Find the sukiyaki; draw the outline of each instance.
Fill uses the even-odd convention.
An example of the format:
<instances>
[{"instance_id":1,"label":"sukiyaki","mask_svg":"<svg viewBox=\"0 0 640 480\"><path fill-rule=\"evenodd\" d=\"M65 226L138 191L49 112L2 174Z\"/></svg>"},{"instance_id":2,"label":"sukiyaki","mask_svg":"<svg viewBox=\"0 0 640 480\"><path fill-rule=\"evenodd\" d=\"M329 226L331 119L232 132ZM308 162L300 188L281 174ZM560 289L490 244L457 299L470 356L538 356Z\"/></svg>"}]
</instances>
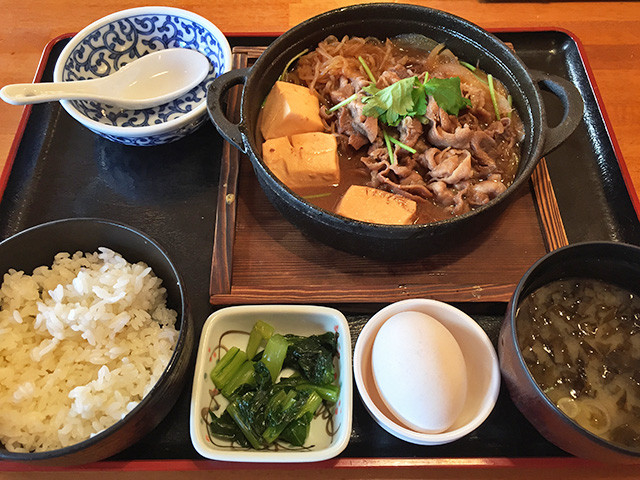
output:
<instances>
[{"instance_id":1,"label":"sukiyaki","mask_svg":"<svg viewBox=\"0 0 640 480\"><path fill-rule=\"evenodd\" d=\"M520 155L520 143L524 135L522 124L502 83L477 67L459 60L447 47L420 36L428 44L397 38L383 41L373 38L344 37L341 41L330 35L314 49L292 60L293 68L287 68L265 100L260 119L263 161L284 184L311 203L340 215L371 223L394 224L429 223L459 215L485 204L506 190L516 176Z\"/></svg>"}]
</instances>

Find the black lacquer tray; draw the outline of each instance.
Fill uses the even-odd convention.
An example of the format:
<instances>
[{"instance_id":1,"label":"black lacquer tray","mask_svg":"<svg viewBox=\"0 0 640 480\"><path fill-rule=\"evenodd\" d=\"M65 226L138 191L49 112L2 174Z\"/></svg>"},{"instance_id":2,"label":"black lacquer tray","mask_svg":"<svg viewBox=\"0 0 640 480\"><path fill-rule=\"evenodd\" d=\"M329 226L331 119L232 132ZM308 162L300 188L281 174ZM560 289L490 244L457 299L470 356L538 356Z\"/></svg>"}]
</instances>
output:
<instances>
[{"instance_id":1,"label":"black lacquer tray","mask_svg":"<svg viewBox=\"0 0 640 480\"><path fill-rule=\"evenodd\" d=\"M210 122L184 140L157 147L127 147L98 137L72 119L57 103L34 105L24 117L0 184L7 183L0 205L0 236L1 240L31 226L54 219L72 217L104 217L136 226L163 245L182 273L199 328L214 309L209 302L209 280L222 140ZM585 118L572 136L546 159L569 243L590 240L614 240L640 245L640 225L635 207L637 197L626 189L626 170L608 127L578 41L565 31L496 31L501 40L511 43L527 66L570 79L579 89L585 101ZM509 458L527 463L538 458L563 460L569 456L542 438L515 408L503 387L494 411L480 428L457 442L432 448L404 443L382 430L371 418L355 393L353 427L350 443L337 462L380 465L388 461L424 459L429 465L453 459L474 459L485 465ZM175 462L201 459L191 445L189 433L189 412L191 385L190 378L176 406L158 428L133 447L100 464L116 468L124 460L163 461L168 470ZM506 304L477 302L456 304L479 322L495 344ZM354 344L361 326L379 308L374 297L369 307L344 305L337 306L349 319ZM55 61L68 39L64 37L52 41L45 51L41 66L41 81L51 81ZM231 46L267 46L273 37L230 37ZM544 94L551 125L560 120L562 110L556 97Z\"/></svg>"}]
</instances>

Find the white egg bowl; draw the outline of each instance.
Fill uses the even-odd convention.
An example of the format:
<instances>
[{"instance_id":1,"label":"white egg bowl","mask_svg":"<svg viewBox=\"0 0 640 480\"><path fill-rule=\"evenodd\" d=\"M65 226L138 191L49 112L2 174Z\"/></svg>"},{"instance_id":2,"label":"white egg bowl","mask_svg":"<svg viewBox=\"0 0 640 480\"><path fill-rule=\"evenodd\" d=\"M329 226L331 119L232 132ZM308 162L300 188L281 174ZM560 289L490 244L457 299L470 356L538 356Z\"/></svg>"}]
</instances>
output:
<instances>
[{"instance_id":1,"label":"white egg bowl","mask_svg":"<svg viewBox=\"0 0 640 480\"><path fill-rule=\"evenodd\" d=\"M202 331L195 369L190 411L190 434L193 446L204 457L215 460L245 462L263 462L267 463L286 462L295 463L321 461L335 457L345 449L351 436L352 416L352 389L351 339L347 320L340 311L327 307L302 305L268 305L252 306L226 307L213 313L206 321ZM216 439L214 444L209 437L207 426L202 413L211 403L211 391L215 388L209 374L217 362L214 350L219 343L228 348L235 346L243 350L247 348L248 332L259 319L273 326L276 333L306 336L330 331L338 333L338 362L336 370L340 391L338 400L333 407L333 436L327 432L326 420L319 417L314 419L305 445L301 448L272 448L260 450L245 448Z\"/></svg>"},{"instance_id":2,"label":"white egg bowl","mask_svg":"<svg viewBox=\"0 0 640 480\"><path fill-rule=\"evenodd\" d=\"M453 442L468 434L481 425L494 408L500 390L500 371L496 352L489 338L476 321L460 310L448 304L428 299L411 299L397 302L387 306L375 314L364 326L356 342L353 361L355 383L367 410L378 424L389 433L407 442L423 445L439 445ZM440 433L421 433L405 427L391 412L381 397L374 377L372 365L372 349L377 334L383 324L394 315L408 311L421 312L434 318L447 328L454 337L463 353L467 375L467 396L462 412L450 428ZM415 369L409 375L417 375L419 370Z\"/></svg>"}]
</instances>

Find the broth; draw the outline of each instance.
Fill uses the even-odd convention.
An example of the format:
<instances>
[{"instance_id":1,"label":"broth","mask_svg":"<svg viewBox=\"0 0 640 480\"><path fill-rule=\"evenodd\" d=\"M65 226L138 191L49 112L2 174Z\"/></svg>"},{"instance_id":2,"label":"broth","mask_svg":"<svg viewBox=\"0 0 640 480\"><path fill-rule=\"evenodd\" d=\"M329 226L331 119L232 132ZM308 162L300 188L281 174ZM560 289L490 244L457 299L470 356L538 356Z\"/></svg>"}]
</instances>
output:
<instances>
[{"instance_id":1,"label":"broth","mask_svg":"<svg viewBox=\"0 0 640 480\"><path fill-rule=\"evenodd\" d=\"M572 278L552 282L540 288L523 300L519 306L516 319L518 338L523 357L534 379L545 393L565 414L590 432L620 446L640 451L640 296L617 286L597 280Z\"/></svg>"},{"instance_id":2,"label":"broth","mask_svg":"<svg viewBox=\"0 0 640 480\"><path fill-rule=\"evenodd\" d=\"M370 178L369 170L360 161L362 154L357 153L350 155L342 151L339 154L340 173L341 179L340 183L327 187L303 188L293 188L292 190L310 203L331 212L335 212L338 204L346 191L351 185L368 185ZM447 219L455 216L449 211L443 208L432 201L418 201L414 224L420 224L429 223Z\"/></svg>"}]
</instances>

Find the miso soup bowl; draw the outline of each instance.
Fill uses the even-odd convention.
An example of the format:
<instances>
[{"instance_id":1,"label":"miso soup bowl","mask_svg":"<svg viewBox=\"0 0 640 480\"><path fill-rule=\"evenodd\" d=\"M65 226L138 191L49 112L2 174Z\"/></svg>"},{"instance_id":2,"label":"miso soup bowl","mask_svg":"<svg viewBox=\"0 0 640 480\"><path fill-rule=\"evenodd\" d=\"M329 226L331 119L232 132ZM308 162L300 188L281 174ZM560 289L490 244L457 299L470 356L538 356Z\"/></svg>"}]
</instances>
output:
<instances>
[{"instance_id":1,"label":"miso soup bowl","mask_svg":"<svg viewBox=\"0 0 640 480\"><path fill-rule=\"evenodd\" d=\"M601 461L621 463L640 463L640 447L635 450L626 449L609 442L581 427L562 412L545 394L536 382L528 368L520 350L517 335L518 323L528 319L516 318L520 302L535 290L555 280L572 277L596 279L611 283L636 293L640 293L640 247L612 242L587 242L572 245L553 251L542 258L527 271L517 286L508 307L499 338L498 351L503 379L516 406L538 431L548 440L564 450L576 456Z\"/></svg>"},{"instance_id":2,"label":"miso soup bowl","mask_svg":"<svg viewBox=\"0 0 640 480\"><path fill-rule=\"evenodd\" d=\"M559 145L573 132L583 116L583 101L575 86L563 79L539 72L529 71L509 47L482 28L454 15L425 7L400 4L365 4L336 9L309 19L287 31L273 42L251 68L234 70L214 80L208 89L207 104L209 114L222 136L249 157L261 186L272 203L287 219L312 237L340 249L357 254L385 258L419 257L435 252L462 230L476 227L499 211L516 190L527 181L539 159ZM358 221L340 216L312 205L279 181L263 162L258 134L258 117L264 99L290 60L305 49L315 49L318 43L331 34L341 39L344 35L365 37L371 36L383 39L406 33L422 34L446 45L460 58L473 63L479 60L481 68L503 82L512 96L514 104L524 124L525 138L522 144L522 156L516 178L507 191L487 204L460 216L428 224L392 226ZM553 128L549 127L539 87L540 83L555 93L564 104L565 112L563 121ZM243 83L239 123L233 123L226 116L221 99L230 88Z\"/></svg>"}]
</instances>

